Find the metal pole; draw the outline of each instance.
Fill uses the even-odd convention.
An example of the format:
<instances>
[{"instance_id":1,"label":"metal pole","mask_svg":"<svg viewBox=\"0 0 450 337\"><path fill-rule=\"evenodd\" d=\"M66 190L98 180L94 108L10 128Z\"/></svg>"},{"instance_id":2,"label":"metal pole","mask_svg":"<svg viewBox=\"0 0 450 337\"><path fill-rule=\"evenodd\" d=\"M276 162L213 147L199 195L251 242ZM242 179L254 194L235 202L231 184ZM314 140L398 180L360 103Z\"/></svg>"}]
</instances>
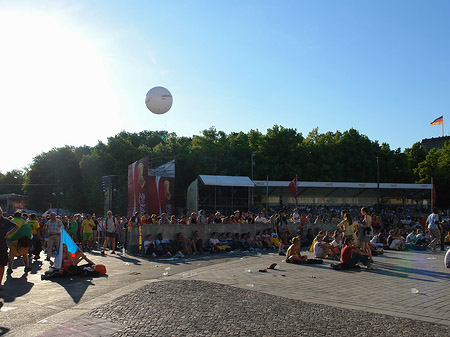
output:
<instances>
[{"instance_id":1,"label":"metal pole","mask_svg":"<svg viewBox=\"0 0 450 337\"><path fill-rule=\"evenodd\" d=\"M379 163L379 158L377 155L376 159L377 163L377 211L379 214L380 208L380 180Z\"/></svg>"},{"instance_id":2,"label":"metal pole","mask_svg":"<svg viewBox=\"0 0 450 337\"><path fill-rule=\"evenodd\" d=\"M269 188L268 183L269 176L267 174L266 187L266 217L268 214L268 192Z\"/></svg>"},{"instance_id":3,"label":"metal pole","mask_svg":"<svg viewBox=\"0 0 450 337\"><path fill-rule=\"evenodd\" d=\"M255 155L255 152L252 152L251 157L251 179L253 184L254 176L254 169L255 163L254 159ZM254 206L254 187L251 187L251 205Z\"/></svg>"}]
</instances>

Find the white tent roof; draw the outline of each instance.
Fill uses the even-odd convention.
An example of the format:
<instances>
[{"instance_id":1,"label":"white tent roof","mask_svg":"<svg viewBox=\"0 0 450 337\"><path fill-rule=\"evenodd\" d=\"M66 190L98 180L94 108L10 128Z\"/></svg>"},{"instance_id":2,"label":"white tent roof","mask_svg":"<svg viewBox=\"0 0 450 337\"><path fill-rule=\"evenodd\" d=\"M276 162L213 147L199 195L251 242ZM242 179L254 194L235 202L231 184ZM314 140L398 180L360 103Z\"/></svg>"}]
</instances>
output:
<instances>
[{"instance_id":1,"label":"white tent roof","mask_svg":"<svg viewBox=\"0 0 450 337\"><path fill-rule=\"evenodd\" d=\"M249 177L241 176L224 176L204 175L199 175L200 180L204 185L221 186L247 187L254 187L255 185Z\"/></svg>"}]
</instances>

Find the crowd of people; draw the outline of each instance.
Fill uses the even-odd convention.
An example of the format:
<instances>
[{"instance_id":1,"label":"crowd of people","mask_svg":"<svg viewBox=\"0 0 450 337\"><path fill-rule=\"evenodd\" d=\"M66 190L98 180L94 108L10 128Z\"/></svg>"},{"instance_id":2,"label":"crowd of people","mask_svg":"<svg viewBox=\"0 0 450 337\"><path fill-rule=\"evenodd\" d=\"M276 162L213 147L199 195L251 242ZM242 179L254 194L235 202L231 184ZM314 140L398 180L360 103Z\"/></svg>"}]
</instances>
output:
<instances>
[{"instance_id":1,"label":"crowd of people","mask_svg":"<svg viewBox=\"0 0 450 337\"><path fill-rule=\"evenodd\" d=\"M177 218L164 213L160 216L146 212L142 215L138 212L131 217L114 215L109 211L105 217L98 217L88 214L76 214L72 216L57 216L54 212L40 218L34 214L22 214L18 212L8 219L0 212L0 238L9 238L6 240L0 239L0 281L3 277L4 267L8 266L7 273L13 273L13 261L16 256L22 257L26 272L30 271L30 259L40 260L43 249L46 251L46 258L49 262L58 245L61 228L65 229L80 248L80 252L89 251L97 247L103 255L110 246L110 254L115 254L117 249L126 245L129 226L184 224L182 225L235 223L246 224L257 223L267 225L266 229L255 233L247 232L236 233L232 232L212 233L210 238L201 238L198 231L194 231L188 239L181 231L173 238L164 238L160 232L155 239L151 234L143 238L142 253L149 256L181 256L193 254L240 251L275 250L281 255L287 254L287 261L297 263L306 259L300 253L299 247L305 247L314 254L314 258L340 260L344 267L360 261L371 266L374 255L382 253L386 249L402 250L407 249L421 250L430 248L434 253L439 242L442 250L450 243L449 223L442 218L442 213L435 209L428 218L418 211L414 212L403 208L384 208L375 215L373 209L365 207L360 211L357 207L319 207L301 206L290 210L282 208L267 215L263 212L256 213L235 211L230 215L225 216L218 212L207 214L204 210ZM320 228L326 224L335 226L335 231L324 231Z\"/></svg>"}]
</instances>

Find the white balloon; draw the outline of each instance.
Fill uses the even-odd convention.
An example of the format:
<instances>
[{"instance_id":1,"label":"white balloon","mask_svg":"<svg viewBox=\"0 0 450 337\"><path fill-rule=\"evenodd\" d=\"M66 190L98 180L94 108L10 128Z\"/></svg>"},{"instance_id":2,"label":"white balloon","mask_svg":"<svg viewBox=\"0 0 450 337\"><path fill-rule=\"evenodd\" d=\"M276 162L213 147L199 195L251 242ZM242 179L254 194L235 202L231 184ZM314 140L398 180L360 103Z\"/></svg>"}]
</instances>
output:
<instances>
[{"instance_id":1,"label":"white balloon","mask_svg":"<svg viewBox=\"0 0 450 337\"><path fill-rule=\"evenodd\" d=\"M151 89L147 92L146 96L145 103L148 109L152 112L156 114L163 114L170 110L173 102L173 98L170 92L166 88L157 86Z\"/></svg>"}]
</instances>

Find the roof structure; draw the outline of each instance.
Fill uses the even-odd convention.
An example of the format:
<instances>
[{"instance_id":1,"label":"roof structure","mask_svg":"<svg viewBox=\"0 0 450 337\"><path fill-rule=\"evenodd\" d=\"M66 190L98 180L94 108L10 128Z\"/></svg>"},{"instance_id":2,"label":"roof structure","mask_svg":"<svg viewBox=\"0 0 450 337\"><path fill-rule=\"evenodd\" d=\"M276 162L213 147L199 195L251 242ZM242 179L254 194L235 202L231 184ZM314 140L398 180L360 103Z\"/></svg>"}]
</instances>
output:
<instances>
[{"instance_id":1,"label":"roof structure","mask_svg":"<svg viewBox=\"0 0 450 337\"><path fill-rule=\"evenodd\" d=\"M255 185L249 177L241 176L225 176L205 175L199 175L200 180L204 185L217 186L241 187L255 187Z\"/></svg>"},{"instance_id":2,"label":"roof structure","mask_svg":"<svg viewBox=\"0 0 450 337\"><path fill-rule=\"evenodd\" d=\"M299 196L303 195L307 196L316 195L321 195L325 197L371 197L377 194L377 183L342 182L319 182L297 181L297 192ZM431 195L432 188L432 184L412 184L390 183L379 183L379 189L380 195L384 197L400 198L405 197L411 199L426 198ZM268 187L272 189L280 188L288 190L290 181L254 181L256 187Z\"/></svg>"}]
</instances>

